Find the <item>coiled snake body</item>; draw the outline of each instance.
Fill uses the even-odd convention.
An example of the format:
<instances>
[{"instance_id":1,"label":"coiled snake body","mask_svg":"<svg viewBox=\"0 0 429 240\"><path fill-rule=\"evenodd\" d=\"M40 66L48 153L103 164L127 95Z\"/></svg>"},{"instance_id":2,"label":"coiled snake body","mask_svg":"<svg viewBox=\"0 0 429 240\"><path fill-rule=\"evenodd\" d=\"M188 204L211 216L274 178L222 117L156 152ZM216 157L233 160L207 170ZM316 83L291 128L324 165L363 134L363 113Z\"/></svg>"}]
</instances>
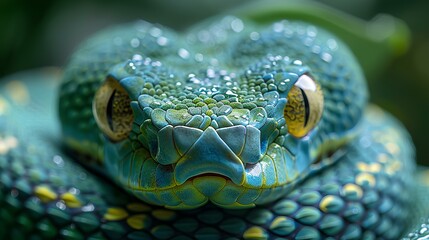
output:
<instances>
[{"instance_id":1,"label":"coiled snake body","mask_svg":"<svg viewBox=\"0 0 429 240\"><path fill-rule=\"evenodd\" d=\"M328 237L346 239L398 239L413 222L413 208L411 202L415 193L413 149L409 136L398 122L375 106L367 107L367 90L360 68L346 46L324 30L302 22L284 21L262 26L233 17L225 17L210 25L198 26L183 36L161 26L139 22L105 31L85 43L72 58L59 84L53 72L29 72L27 81L17 81L15 76L4 84L0 101L0 236L18 238L116 239L120 238L139 239L263 239L272 238L319 239ZM61 127L57 124L55 99L58 86Z\"/></svg>"}]
</instances>

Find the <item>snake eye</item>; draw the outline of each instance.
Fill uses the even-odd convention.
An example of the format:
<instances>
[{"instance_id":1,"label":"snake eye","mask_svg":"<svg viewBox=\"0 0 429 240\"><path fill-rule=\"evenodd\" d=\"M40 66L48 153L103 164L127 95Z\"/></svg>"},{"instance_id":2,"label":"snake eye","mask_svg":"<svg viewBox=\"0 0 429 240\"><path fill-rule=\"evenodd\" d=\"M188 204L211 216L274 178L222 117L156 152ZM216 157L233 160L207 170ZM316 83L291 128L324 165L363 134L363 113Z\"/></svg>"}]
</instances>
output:
<instances>
[{"instance_id":1,"label":"snake eye","mask_svg":"<svg viewBox=\"0 0 429 240\"><path fill-rule=\"evenodd\" d=\"M288 101L284 109L284 115L289 133L294 136L299 138L307 135L309 131L315 127L319 121L321 117L323 109L323 104L324 100L322 91L319 84L317 84L309 75L302 75L297 81L290 91L287 97Z\"/></svg>"},{"instance_id":2,"label":"snake eye","mask_svg":"<svg viewBox=\"0 0 429 240\"><path fill-rule=\"evenodd\" d=\"M127 137L131 130L133 119L133 114L130 105L130 98L125 90L118 82L111 78L108 78L95 94L93 105L93 113L97 124L100 129L107 137L113 141L119 141Z\"/></svg>"}]
</instances>

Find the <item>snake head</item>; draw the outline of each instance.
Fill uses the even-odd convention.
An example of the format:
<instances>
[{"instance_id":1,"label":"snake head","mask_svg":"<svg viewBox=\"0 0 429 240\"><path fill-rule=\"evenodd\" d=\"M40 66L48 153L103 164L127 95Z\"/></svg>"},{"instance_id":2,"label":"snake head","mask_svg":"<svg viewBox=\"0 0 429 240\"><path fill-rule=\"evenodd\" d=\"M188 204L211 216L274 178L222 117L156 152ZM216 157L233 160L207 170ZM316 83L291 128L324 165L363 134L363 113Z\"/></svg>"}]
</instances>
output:
<instances>
[{"instance_id":1,"label":"snake head","mask_svg":"<svg viewBox=\"0 0 429 240\"><path fill-rule=\"evenodd\" d=\"M229 18L206 29L197 28L184 38L177 37L167 38L162 35L170 30L157 28L159 34L151 34L130 39L138 39L140 45L155 53L144 55L144 50L133 50L126 61L109 68L104 82L95 94L92 108L98 127L103 134L104 158L103 163L109 174L117 178L117 182L142 200L150 203L177 209L195 208L210 202L226 208L252 207L256 204L265 204L283 196L310 173L321 166L319 161L326 152L326 146L341 142L356 126L366 99L366 89L359 69L345 46L338 42L333 46L333 37L324 31L307 32L314 27L301 23L283 22L268 26L244 25L240 19ZM144 23L149 33L151 24Z\"/></svg>"}]
</instances>

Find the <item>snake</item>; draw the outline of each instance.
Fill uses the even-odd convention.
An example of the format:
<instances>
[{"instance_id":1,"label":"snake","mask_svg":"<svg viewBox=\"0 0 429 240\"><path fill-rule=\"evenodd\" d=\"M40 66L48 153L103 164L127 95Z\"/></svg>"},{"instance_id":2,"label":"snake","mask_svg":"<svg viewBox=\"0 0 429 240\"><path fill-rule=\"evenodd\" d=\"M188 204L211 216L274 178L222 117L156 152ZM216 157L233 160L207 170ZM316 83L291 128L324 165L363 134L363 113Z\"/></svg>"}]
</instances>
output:
<instances>
[{"instance_id":1,"label":"snake","mask_svg":"<svg viewBox=\"0 0 429 240\"><path fill-rule=\"evenodd\" d=\"M417 170L411 138L400 122L377 106L368 103L368 91L363 73L353 54L342 41L326 30L303 21L285 20L264 24L233 16L226 16L200 24L181 34L161 25L140 21L110 28L95 35L80 46L64 71L50 68L15 74L2 81L0 94L0 237L15 239L395 239L402 237L427 240L429 223L420 220L427 215L424 199L429 173Z\"/></svg>"}]
</instances>

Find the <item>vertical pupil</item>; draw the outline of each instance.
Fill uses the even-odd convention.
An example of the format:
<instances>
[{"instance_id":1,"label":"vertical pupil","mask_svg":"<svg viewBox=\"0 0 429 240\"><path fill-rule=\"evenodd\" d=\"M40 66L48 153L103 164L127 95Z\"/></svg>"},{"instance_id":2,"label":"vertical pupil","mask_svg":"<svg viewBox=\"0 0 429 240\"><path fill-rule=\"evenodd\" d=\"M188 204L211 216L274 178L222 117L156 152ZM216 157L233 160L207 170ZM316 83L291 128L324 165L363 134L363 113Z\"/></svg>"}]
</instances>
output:
<instances>
[{"instance_id":1,"label":"vertical pupil","mask_svg":"<svg viewBox=\"0 0 429 240\"><path fill-rule=\"evenodd\" d=\"M109 128L113 131L114 131L113 122L113 105L116 92L116 88L112 93L110 98L108 102L107 109L107 117Z\"/></svg>"},{"instance_id":2,"label":"vertical pupil","mask_svg":"<svg viewBox=\"0 0 429 240\"><path fill-rule=\"evenodd\" d=\"M300 88L302 96L303 96L304 105L305 109L305 114L304 127L306 127L308 123L309 119L310 111L310 105L308 100L307 95L306 95L304 90Z\"/></svg>"}]
</instances>

